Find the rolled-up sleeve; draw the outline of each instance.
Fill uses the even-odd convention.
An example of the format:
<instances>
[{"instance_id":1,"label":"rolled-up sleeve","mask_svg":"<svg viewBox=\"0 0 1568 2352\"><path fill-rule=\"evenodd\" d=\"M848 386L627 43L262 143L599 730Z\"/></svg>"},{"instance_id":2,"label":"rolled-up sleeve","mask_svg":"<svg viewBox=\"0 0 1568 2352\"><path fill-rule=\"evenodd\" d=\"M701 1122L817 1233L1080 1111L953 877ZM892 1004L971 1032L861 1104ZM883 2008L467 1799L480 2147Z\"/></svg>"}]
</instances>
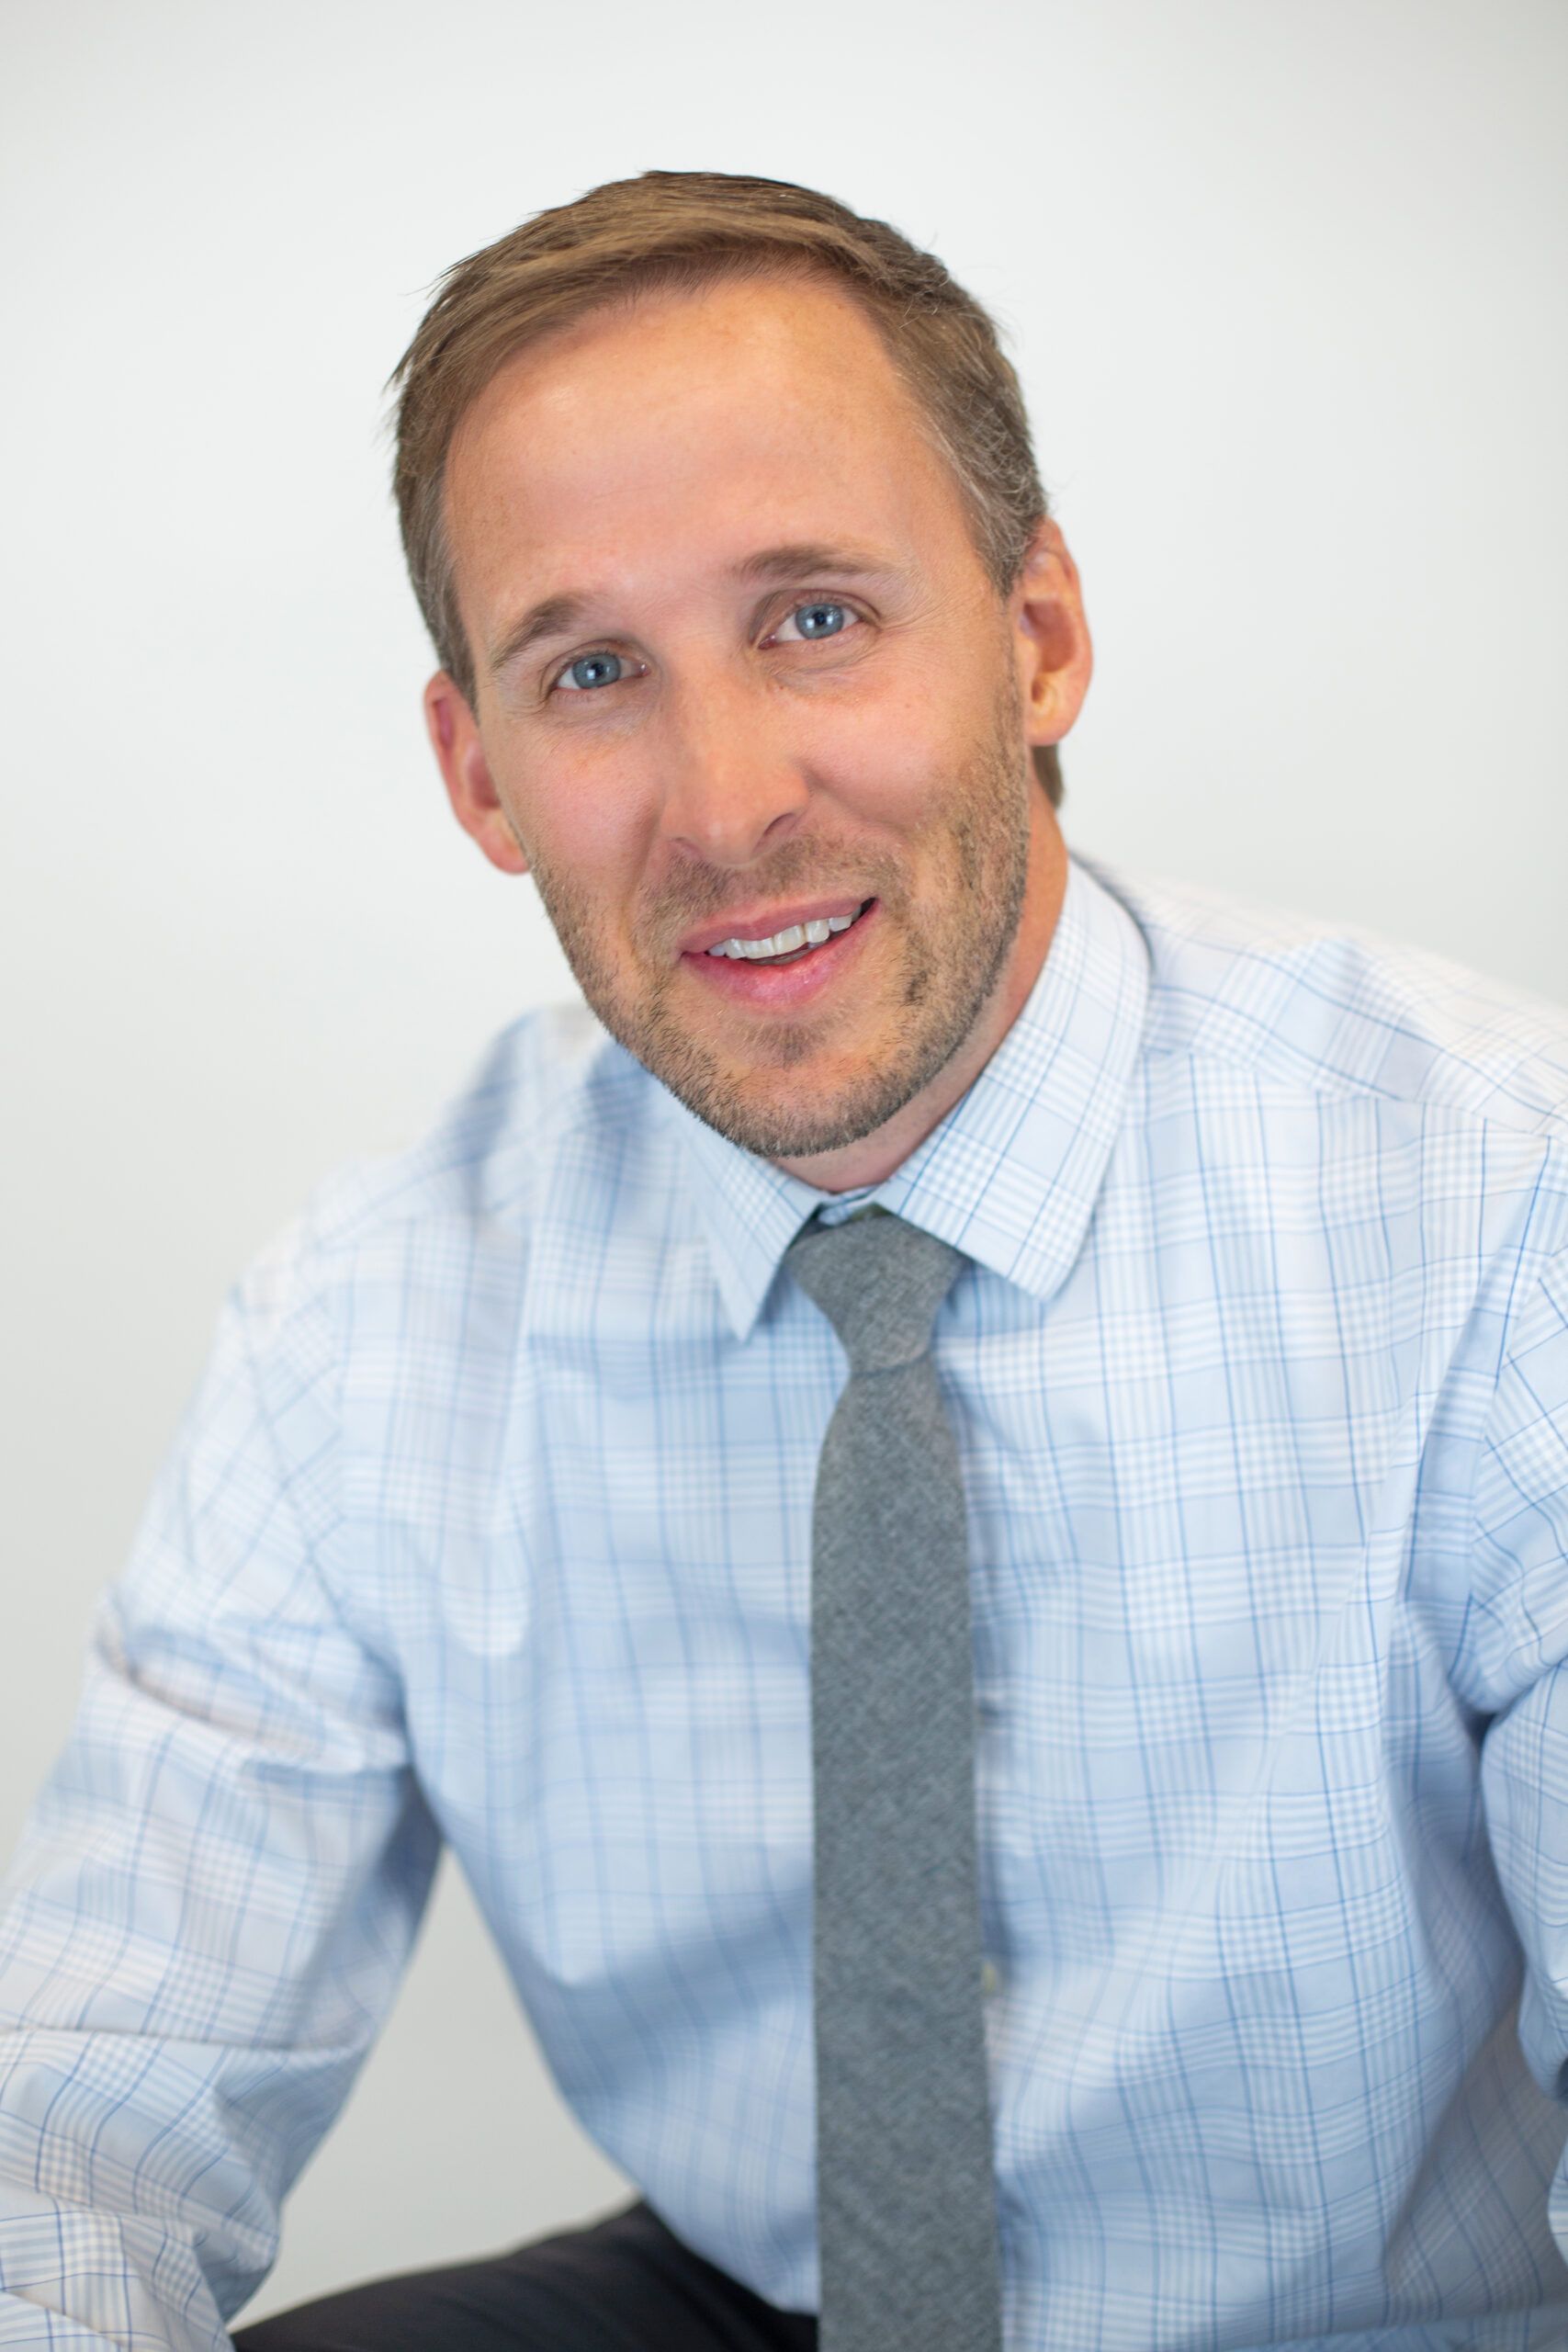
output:
<instances>
[{"instance_id":1,"label":"rolled-up sleeve","mask_svg":"<svg viewBox=\"0 0 1568 2352\"><path fill-rule=\"evenodd\" d=\"M1506 1698L1483 1739L1481 1773L1488 1834L1502 1888L1522 1944L1526 1965L1517 2027L1522 2052L1536 2083L1551 2097L1568 2103L1568 1256L1550 1260L1513 1316L1480 1456L1476 1489L1475 1563L1482 1638L1495 1660L1495 1678ZM1550 2186L1548 2210L1553 2237L1568 2260L1568 2157L1565 2154Z\"/></svg>"},{"instance_id":2,"label":"rolled-up sleeve","mask_svg":"<svg viewBox=\"0 0 1568 2352\"><path fill-rule=\"evenodd\" d=\"M0 2346L114 2346L210 2352L276 2259L281 2200L340 2109L389 2006L428 1898L441 1841L410 1764L397 1672L354 1627L336 1408L337 1354L330 1300L300 1277L298 1254L279 1249L227 1301L206 1371L154 1486L123 1571L97 1605L77 1714L0 1888Z\"/></svg>"}]
</instances>

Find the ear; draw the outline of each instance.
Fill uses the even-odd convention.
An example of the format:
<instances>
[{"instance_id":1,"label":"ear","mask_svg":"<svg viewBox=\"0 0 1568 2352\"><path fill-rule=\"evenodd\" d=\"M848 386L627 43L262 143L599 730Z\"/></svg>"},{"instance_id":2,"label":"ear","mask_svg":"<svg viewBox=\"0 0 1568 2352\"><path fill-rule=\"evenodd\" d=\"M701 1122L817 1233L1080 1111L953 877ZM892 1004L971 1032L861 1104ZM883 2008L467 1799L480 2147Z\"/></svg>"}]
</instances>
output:
<instances>
[{"instance_id":1,"label":"ear","mask_svg":"<svg viewBox=\"0 0 1568 2352\"><path fill-rule=\"evenodd\" d=\"M1021 579L1009 601L1008 610L1030 745L1055 745L1066 736L1078 715L1092 674L1093 654L1077 569L1057 526L1047 518L1036 528Z\"/></svg>"},{"instance_id":2,"label":"ear","mask_svg":"<svg viewBox=\"0 0 1568 2352\"><path fill-rule=\"evenodd\" d=\"M426 725L451 804L459 823L498 869L513 875L526 874L529 865L493 783L468 702L450 674L441 670L429 682L423 695Z\"/></svg>"}]
</instances>

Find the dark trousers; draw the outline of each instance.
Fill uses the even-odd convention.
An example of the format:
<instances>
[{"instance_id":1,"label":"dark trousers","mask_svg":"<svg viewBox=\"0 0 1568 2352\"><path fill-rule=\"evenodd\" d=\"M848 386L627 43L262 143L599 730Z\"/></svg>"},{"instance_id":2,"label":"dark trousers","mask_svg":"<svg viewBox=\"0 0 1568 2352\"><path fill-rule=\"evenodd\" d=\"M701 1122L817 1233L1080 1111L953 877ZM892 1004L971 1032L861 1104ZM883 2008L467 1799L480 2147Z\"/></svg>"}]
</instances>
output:
<instances>
[{"instance_id":1,"label":"dark trousers","mask_svg":"<svg viewBox=\"0 0 1568 2352\"><path fill-rule=\"evenodd\" d=\"M239 2329L232 2337L240 2352L816 2352L817 2318L779 2311L682 2245L641 2201L601 2221L478 2261L404 2273L339 2291Z\"/></svg>"}]
</instances>

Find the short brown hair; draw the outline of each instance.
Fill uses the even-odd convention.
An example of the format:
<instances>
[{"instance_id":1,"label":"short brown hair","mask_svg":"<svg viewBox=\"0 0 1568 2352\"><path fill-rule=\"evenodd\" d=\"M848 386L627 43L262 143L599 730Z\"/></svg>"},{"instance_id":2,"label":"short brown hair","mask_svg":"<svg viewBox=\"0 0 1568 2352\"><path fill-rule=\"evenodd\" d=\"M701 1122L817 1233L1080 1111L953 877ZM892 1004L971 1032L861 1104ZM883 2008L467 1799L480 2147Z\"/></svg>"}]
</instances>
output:
<instances>
[{"instance_id":1,"label":"short brown hair","mask_svg":"<svg viewBox=\"0 0 1568 2352\"><path fill-rule=\"evenodd\" d=\"M884 220L864 219L830 197L789 182L715 173L654 171L592 188L571 203L545 210L449 269L388 387L398 390L394 485L410 576L440 662L472 703L475 673L457 605L444 514L445 463L459 418L503 362L550 331L653 288L694 291L720 278L826 273L844 284L876 330L912 400L927 439L954 477L978 557L1002 600L1016 587L1032 533L1049 510L1034 461L1022 393L991 317L941 264ZM1055 746L1034 747L1035 772L1054 806L1063 788Z\"/></svg>"}]
</instances>

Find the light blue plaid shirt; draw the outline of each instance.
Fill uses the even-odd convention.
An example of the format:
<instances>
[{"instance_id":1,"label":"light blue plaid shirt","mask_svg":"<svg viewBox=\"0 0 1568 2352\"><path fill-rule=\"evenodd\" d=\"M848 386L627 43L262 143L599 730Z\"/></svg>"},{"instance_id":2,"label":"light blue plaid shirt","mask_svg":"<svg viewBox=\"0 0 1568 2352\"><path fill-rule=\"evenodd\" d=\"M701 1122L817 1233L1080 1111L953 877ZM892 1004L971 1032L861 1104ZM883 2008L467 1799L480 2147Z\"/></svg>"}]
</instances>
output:
<instances>
[{"instance_id":1,"label":"light blue plaid shirt","mask_svg":"<svg viewBox=\"0 0 1568 2352\"><path fill-rule=\"evenodd\" d=\"M937 1319L935 1363L959 1436L970 1510L984 1930L1009 2346L1015 2352L1352 2351L1568 2346L1568 1016L1438 960L1075 861L1051 954L1023 1012L959 1106L874 1195L972 1257ZM212 2346L268 2270L284 2194L338 2110L393 1996L445 1838L461 1861L567 2101L681 2237L778 2305L815 2307L808 1599L812 1483L845 1365L836 1337L779 1263L818 1193L703 1128L578 1008L533 1012L504 1032L473 1086L417 1148L337 1173L238 1286L125 1568L96 1615L79 1720L28 1823L0 1923L0 2343Z\"/></svg>"}]
</instances>

